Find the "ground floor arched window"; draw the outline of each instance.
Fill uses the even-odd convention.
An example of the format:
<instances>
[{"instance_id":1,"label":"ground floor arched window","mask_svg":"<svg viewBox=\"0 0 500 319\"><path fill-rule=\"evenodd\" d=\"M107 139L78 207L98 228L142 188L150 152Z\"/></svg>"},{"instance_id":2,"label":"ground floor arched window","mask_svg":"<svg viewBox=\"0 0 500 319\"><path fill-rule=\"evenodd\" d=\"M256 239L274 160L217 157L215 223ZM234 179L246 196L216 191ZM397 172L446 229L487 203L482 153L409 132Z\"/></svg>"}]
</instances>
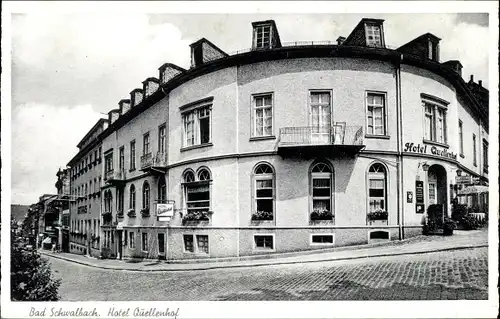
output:
<instances>
[{"instance_id":1,"label":"ground floor arched window","mask_svg":"<svg viewBox=\"0 0 500 319\"><path fill-rule=\"evenodd\" d=\"M310 171L310 181L311 203L311 219L317 219L313 217L316 216L320 219L333 219L333 184L334 186L333 178L334 178L332 166L325 162L318 162L313 164Z\"/></svg>"}]
</instances>

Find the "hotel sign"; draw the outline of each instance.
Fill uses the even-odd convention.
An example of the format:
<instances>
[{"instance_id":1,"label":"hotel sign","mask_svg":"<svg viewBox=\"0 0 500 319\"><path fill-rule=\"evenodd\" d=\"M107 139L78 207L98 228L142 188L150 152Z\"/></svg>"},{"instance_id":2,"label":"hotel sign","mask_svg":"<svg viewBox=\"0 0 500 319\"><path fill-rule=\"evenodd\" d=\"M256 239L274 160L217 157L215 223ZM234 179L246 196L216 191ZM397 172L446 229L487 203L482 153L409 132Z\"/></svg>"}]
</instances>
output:
<instances>
[{"instance_id":1,"label":"hotel sign","mask_svg":"<svg viewBox=\"0 0 500 319\"><path fill-rule=\"evenodd\" d=\"M157 203L156 206L156 215L160 220L160 218L171 217L174 215L174 204L172 203Z\"/></svg>"},{"instance_id":2,"label":"hotel sign","mask_svg":"<svg viewBox=\"0 0 500 319\"><path fill-rule=\"evenodd\" d=\"M457 159L457 154L452 152L450 152L446 149L442 149L435 146L424 145L412 143L405 143L404 153L405 152L418 153L425 154L429 154L441 157L449 158L455 160Z\"/></svg>"}]
</instances>

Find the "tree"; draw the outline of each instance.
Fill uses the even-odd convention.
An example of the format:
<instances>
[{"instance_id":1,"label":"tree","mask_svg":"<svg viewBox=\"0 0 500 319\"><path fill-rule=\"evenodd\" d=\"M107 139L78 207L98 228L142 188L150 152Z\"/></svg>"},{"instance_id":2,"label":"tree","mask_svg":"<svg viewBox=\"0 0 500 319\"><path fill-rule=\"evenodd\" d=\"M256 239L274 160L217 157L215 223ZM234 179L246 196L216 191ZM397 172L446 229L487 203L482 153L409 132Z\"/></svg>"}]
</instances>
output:
<instances>
[{"instance_id":1,"label":"tree","mask_svg":"<svg viewBox=\"0 0 500 319\"><path fill-rule=\"evenodd\" d=\"M40 256L35 250L29 251L23 248L15 237L11 232L11 298L15 301L55 301L59 300L58 290L61 283L60 279L54 279L52 275L49 263Z\"/></svg>"}]
</instances>

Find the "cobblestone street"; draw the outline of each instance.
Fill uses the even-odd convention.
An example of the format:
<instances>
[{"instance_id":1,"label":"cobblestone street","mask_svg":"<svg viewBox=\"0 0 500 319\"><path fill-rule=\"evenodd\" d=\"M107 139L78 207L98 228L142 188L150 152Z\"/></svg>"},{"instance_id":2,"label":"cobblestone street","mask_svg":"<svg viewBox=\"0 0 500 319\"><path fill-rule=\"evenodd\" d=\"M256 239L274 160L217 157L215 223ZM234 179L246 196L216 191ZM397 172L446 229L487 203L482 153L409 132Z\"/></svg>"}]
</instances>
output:
<instances>
[{"instance_id":1,"label":"cobblestone street","mask_svg":"<svg viewBox=\"0 0 500 319\"><path fill-rule=\"evenodd\" d=\"M370 258L342 261L330 261L284 265L274 265L246 268L233 268L196 271L170 272L155 272L151 273L116 270L97 269L53 258L49 258L56 277L64 279L59 292L64 301L118 301L137 300L146 301L169 300L406 300L487 299L488 295L487 289L488 281L487 268L488 262L487 247L420 254Z\"/></svg>"}]
</instances>

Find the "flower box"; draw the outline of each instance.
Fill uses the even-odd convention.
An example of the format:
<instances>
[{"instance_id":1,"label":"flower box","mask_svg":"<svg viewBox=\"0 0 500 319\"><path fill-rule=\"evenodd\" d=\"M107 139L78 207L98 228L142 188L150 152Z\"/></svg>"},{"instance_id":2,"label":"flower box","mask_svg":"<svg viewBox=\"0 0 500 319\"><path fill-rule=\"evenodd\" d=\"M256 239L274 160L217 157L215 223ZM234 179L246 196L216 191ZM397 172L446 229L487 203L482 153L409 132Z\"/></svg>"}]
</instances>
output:
<instances>
[{"instance_id":1,"label":"flower box","mask_svg":"<svg viewBox=\"0 0 500 319\"><path fill-rule=\"evenodd\" d=\"M141 210L141 216L144 217L150 217L150 213L149 208L144 208L142 209Z\"/></svg>"},{"instance_id":2,"label":"flower box","mask_svg":"<svg viewBox=\"0 0 500 319\"><path fill-rule=\"evenodd\" d=\"M327 210L313 210L310 215L310 220L313 221L333 221L333 217L334 217L333 213Z\"/></svg>"},{"instance_id":3,"label":"flower box","mask_svg":"<svg viewBox=\"0 0 500 319\"><path fill-rule=\"evenodd\" d=\"M129 209L127 213L127 216L131 218L132 218L136 217L135 210L131 209Z\"/></svg>"},{"instance_id":4,"label":"flower box","mask_svg":"<svg viewBox=\"0 0 500 319\"><path fill-rule=\"evenodd\" d=\"M252 213L251 220L251 224L254 225L274 225L274 216L273 212L259 211Z\"/></svg>"},{"instance_id":5,"label":"flower box","mask_svg":"<svg viewBox=\"0 0 500 319\"><path fill-rule=\"evenodd\" d=\"M117 211L117 217L119 218L123 218L124 216L124 214L122 210L118 210L120 211Z\"/></svg>"},{"instance_id":6,"label":"flower box","mask_svg":"<svg viewBox=\"0 0 500 319\"><path fill-rule=\"evenodd\" d=\"M383 210L376 210L378 211L373 211L368 213L367 218L370 221L387 221L388 217L388 212Z\"/></svg>"},{"instance_id":7,"label":"flower box","mask_svg":"<svg viewBox=\"0 0 500 319\"><path fill-rule=\"evenodd\" d=\"M198 226L209 225L211 221L209 215L211 215L211 212L203 211L191 211L182 216L182 224L186 226Z\"/></svg>"}]
</instances>

